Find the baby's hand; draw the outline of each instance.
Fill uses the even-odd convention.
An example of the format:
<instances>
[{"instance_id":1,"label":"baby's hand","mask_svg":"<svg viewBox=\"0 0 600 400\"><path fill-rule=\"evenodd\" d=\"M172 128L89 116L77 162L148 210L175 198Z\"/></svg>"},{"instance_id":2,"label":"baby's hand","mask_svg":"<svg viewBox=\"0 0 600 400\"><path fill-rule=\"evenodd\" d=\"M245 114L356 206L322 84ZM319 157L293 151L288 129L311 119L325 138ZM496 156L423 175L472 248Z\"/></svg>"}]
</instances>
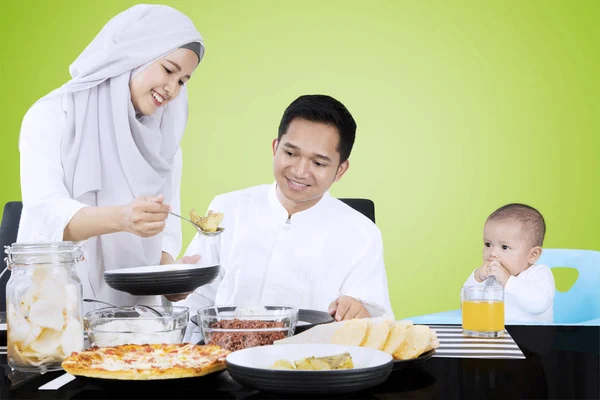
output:
<instances>
[{"instance_id":1,"label":"baby's hand","mask_svg":"<svg viewBox=\"0 0 600 400\"><path fill-rule=\"evenodd\" d=\"M504 287L509 277L511 276L508 270L498 261L494 260L489 263L489 269L488 276L494 276L497 282L501 284Z\"/></svg>"},{"instance_id":2,"label":"baby's hand","mask_svg":"<svg viewBox=\"0 0 600 400\"><path fill-rule=\"evenodd\" d=\"M491 263L487 260L484 264L475 271L475 277L476 281L481 282L482 282L488 277L489 271L489 264Z\"/></svg>"}]
</instances>

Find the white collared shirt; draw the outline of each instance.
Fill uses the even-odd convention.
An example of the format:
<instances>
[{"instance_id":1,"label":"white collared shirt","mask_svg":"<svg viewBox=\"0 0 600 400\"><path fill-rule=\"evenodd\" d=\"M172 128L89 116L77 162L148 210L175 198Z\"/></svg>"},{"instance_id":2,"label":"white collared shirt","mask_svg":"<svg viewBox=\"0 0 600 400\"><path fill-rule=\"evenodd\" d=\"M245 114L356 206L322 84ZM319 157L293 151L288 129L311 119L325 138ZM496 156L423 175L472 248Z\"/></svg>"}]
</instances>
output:
<instances>
[{"instance_id":1,"label":"white collared shirt","mask_svg":"<svg viewBox=\"0 0 600 400\"><path fill-rule=\"evenodd\" d=\"M201 287L180 304L190 306L192 316L198 308L210 305L274 305L287 304L301 308L328 311L329 304L343 294L362 301L373 317L392 313L383 258L383 245L380 231L371 220L327 193L315 206L294 214L288 220L288 213L278 200L276 193L276 184L257 186L215 197L208 209L225 214L221 225L226 231L217 237L195 237L187 249L186 255L201 254L201 264L219 264L221 268L219 276L212 284Z\"/></svg>"},{"instance_id":2,"label":"white collared shirt","mask_svg":"<svg viewBox=\"0 0 600 400\"><path fill-rule=\"evenodd\" d=\"M510 276L507 281L504 290L505 321L553 322L553 305L555 290L554 278L550 268L542 264L535 264L523 271L517 276ZM478 286L485 285L485 280L482 282L477 282L473 272L466 281L464 286Z\"/></svg>"}]
</instances>

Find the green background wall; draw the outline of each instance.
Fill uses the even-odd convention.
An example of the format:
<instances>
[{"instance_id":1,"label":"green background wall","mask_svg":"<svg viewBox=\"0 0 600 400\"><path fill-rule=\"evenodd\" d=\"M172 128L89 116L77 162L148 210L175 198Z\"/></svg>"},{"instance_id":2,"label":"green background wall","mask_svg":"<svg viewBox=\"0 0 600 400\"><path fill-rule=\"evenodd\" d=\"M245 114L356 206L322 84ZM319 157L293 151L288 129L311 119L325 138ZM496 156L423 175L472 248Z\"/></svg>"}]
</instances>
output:
<instances>
[{"instance_id":1,"label":"green background wall","mask_svg":"<svg viewBox=\"0 0 600 400\"><path fill-rule=\"evenodd\" d=\"M490 211L508 202L526 202L542 210L548 225L546 247L599 249L600 151L600 38L598 1L357 1L163 1L189 15L206 40L207 54L190 84L190 118L184 141L183 209L204 209L215 194L272 181L270 146L284 108L301 93L327 93L340 99L352 112L360 127L348 174L331 191L337 197L368 197L375 200L378 224L384 236L385 258L393 306L398 317L458 308L459 290L469 272L481 262L482 225ZM68 66L109 19L136 2L123 0L29 1L0 2L1 80L0 203L20 199L18 137L22 116L34 101L68 80ZM184 244L190 240L194 232L184 225Z\"/></svg>"}]
</instances>

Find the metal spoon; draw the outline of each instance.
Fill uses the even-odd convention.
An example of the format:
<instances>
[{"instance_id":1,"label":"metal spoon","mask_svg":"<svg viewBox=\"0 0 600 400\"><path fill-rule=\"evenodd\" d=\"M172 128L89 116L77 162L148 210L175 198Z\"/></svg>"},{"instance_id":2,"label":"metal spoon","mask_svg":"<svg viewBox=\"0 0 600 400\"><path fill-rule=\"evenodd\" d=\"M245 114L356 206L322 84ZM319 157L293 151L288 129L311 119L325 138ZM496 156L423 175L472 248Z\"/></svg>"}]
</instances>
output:
<instances>
[{"instance_id":1,"label":"metal spoon","mask_svg":"<svg viewBox=\"0 0 600 400\"><path fill-rule=\"evenodd\" d=\"M0 274L0 278L2 278L2 277L6 272L8 270L8 266L4 268L4 269Z\"/></svg>"},{"instance_id":2,"label":"metal spoon","mask_svg":"<svg viewBox=\"0 0 600 400\"><path fill-rule=\"evenodd\" d=\"M225 229L226 228L218 227L216 232L208 232L203 230L197 225L189 219L186 218L182 216L172 212L168 213L172 215L182 219L192 224L197 230L201 235L212 237L220 235Z\"/></svg>"},{"instance_id":3,"label":"metal spoon","mask_svg":"<svg viewBox=\"0 0 600 400\"><path fill-rule=\"evenodd\" d=\"M495 276L490 276L486 278L485 288L486 287L490 287L495 285L496 281L496 280Z\"/></svg>"},{"instance_id":4,"label":"metal spoon","mask_svg":"<svg viewBox=\"0 0 600 400\"><path fill-rule=\"evenodd\" d=\"M86 302L94 302L103 304L114 307L120 309L129 311L132 309L137 312L141 316L142 314L146 314L147 312L146 310L149 310L157 316L162 317L164 316L160 313L160 312L153 308L149 306L145 305L135 305L131 307L122 307L114 305L110 303L94 299L84 298L83 301ZM144 310L145 311L140 312L140 310Z\"/></svg>"}]
</instances>

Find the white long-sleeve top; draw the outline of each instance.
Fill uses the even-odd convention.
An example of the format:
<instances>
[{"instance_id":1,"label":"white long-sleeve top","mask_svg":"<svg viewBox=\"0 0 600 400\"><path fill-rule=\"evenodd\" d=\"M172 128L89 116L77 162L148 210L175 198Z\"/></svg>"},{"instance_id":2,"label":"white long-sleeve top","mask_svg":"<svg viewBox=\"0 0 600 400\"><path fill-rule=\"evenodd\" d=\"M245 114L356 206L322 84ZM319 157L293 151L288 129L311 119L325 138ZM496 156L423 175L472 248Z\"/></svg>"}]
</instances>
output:
<instances>
[{"instance_id":1,"label":"white long-sleeve top","mask_svg":"<svg viewBox=\"0 0 600 400\"><path fill-rule=\"evenodd\" d=\"M67 95L45 98L30 108L23 120L19 145L21 161L21 185L23 208L17 242L50 242L62 240L64 228L78 211L86 206L109 205L123 205L132 201L133 197L122 174L116 173L105 177L106 187L98 191L88 192L76 199L70 197L65 184L65 176L61 159L61 146L67 123L66 109ZM160 264L161 249L176 258L181 248L181 224L177 218L167 218L164 232L152 238L141 238L126 232L113 233L89 239L82 244L85 260L76 267L84 289L84 297L91 297L121 305L130 305L138 302L161 304L158 296L141 298L114 290L106 285L103 276L104 271L136 266ZM166 202L172 206L174 212L179 213L182 157L180 149L174 160L173 169L164 189ZM113 157L115 168L121 168L113 142L100 143L100 149Z\"/></svg>"},{"instance_id":2,"label":"white long-sleeve top","mask_svg":"<svg viewBox=\"0 0 600 400\"><path fill-rule=\"evenodd\" d=\"M517 276L510 276L507 281L504 290L505 321L553 322L553 304L555 292L555 286L553 274L548 266L541 264L535 264L526 269ZM465 282L464 286L481 286L485 285L485 280L482 282L477 282L474 271Z\"/></svg>"},{"instance_id":3,"label":"white long-sleeve top","mask_svg":"<svg viewBox=\"0 0 600 400\"><path fill-rule=\"evenodd\" d=\"M328 306L341 295L351 296L362 301L372 316L392 315L383 256L383 245L380 231L371 220L327 193L315 206L294 214L288 220L288 213L278 200L275 185L262 185L218 196L211 203L209 209L225 215L221 225L226 231L217 237L196 236L186 250L186 255L200 254L202 264L219 264L221 268L219 276L212 284L201 287L180 304L190 306L192 316L198 308L210 305L291 305L301 308L328 311Z\"/></svg>"}]
</instances>

